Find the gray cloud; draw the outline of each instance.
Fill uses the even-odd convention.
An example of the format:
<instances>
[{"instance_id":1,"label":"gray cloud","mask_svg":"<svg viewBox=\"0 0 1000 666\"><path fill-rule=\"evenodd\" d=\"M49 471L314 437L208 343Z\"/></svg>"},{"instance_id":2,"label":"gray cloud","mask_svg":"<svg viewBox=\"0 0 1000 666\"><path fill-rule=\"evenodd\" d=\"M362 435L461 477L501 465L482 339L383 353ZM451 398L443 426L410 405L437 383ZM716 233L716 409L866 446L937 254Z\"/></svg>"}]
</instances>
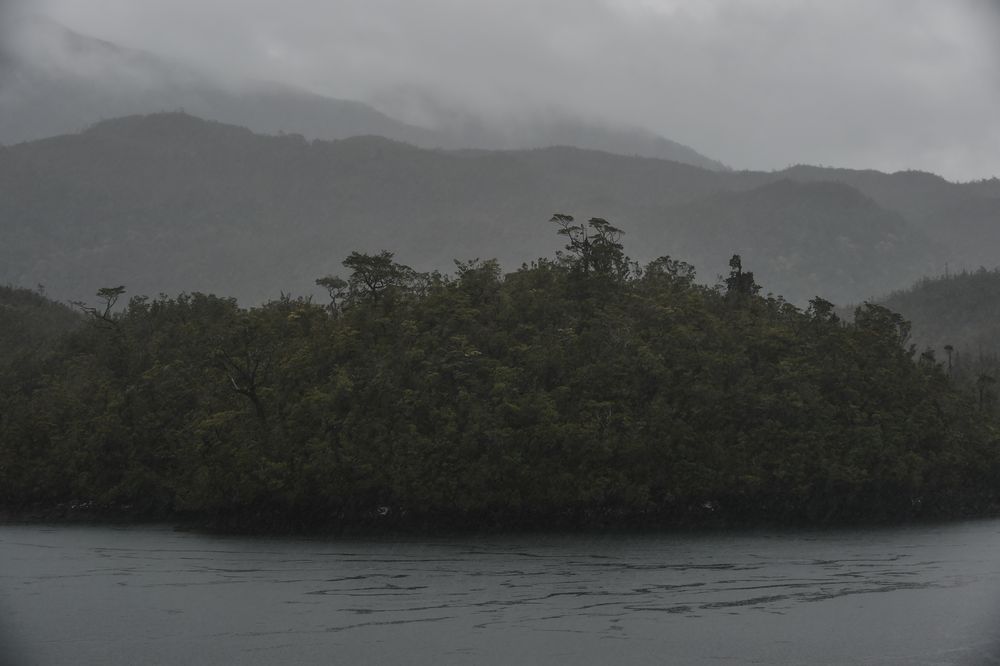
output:
<instances>
[{"instance_id":1,"label":"gray cloud","mask_svg":"<svg viewBox=\"0 0 1000 666\"><path fill-rule=\"evenodd\" d=\"M11 27L17 22L17 18L24 3L17 0L0 0L0 76L4 75L8 61L12 56L13 49L11 43L13 36Z\"/></svg>"},{"instance_id":2,"label":"gray cloud","mask_svg":"<svg viewBox=\"0 0 1000 666\"><path fill-rule=\"evenodd\" d=\"M741 0L506 0L498 2L459 0L288 0L282 3L260 0L43 0L44 10L70 27L127 45L152 50L232 78L285 80L333 96L370 100L410 120L435 121L443 107L513 122L530 114L567 111L586 119L641 125L738 167L777 168L800 162L885 169L922 168L960 179L1000 175L1000 75L998 3L993 0L881 0Z\"/></svg>"}]
</instances>

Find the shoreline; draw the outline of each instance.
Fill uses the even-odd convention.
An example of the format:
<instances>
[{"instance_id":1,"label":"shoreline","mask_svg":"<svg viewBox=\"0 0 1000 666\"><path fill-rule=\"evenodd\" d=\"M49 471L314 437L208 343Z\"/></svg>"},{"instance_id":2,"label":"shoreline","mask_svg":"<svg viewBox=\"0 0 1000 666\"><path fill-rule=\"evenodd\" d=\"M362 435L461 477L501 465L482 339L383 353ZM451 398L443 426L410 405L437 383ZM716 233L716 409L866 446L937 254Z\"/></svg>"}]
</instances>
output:
<instances>
[{"instance_id":1,"label":"shoreline","mask_svg":"<svg viewBox=\"0 0 1000 666\"><path fill-rule=\"evenodd\" d=\"M762 519L738 520L721 516L703 516L700 521L689 515L686 520L669 519L662 515L641 520L636 517L613 520L585 522L570 520L507 522L445 520L436 522L426 520L409 522L401 520L304 521L296 523L271 520L252 522L248 516L208 517L191 514L154 514L122 510L75 510L57 506L16 510L0 508L0 527L18 526L87 527L161 527L216 536L269 537L433 537L519 534L582 535L747 532L764 530L782 532L830 531L905 528L914 526L943 525L1000 519L1000 507L991 507L988 511L942 513L894 518L861 518L812 522Z\"/></svg>"}]
</instances>

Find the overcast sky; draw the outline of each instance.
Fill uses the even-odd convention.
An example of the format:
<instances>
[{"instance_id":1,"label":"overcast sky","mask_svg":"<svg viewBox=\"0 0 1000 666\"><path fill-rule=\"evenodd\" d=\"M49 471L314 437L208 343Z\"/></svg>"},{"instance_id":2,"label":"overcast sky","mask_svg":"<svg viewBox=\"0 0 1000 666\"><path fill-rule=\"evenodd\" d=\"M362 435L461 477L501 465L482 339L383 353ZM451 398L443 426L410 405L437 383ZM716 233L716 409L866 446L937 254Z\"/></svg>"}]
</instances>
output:
<instances>
[{"instance_id":1,"label":"overcast sky","mask_svg":"<svg viewBox=\"0 0 1000 666\"><path fill-rule=\"evenodd\" d=\"M420 121L419 108L408 103L423 97L501 118L549 110L569 110L584 117L644 126L738 168L778 168L799 163L884 169L922 168L959 180L1000 175L1000 11L988 0L284 0L32 0L31 5L77 31L180 59L228 77L282 80L333 96L371 101Z\"/></svg>"}]
</instances>

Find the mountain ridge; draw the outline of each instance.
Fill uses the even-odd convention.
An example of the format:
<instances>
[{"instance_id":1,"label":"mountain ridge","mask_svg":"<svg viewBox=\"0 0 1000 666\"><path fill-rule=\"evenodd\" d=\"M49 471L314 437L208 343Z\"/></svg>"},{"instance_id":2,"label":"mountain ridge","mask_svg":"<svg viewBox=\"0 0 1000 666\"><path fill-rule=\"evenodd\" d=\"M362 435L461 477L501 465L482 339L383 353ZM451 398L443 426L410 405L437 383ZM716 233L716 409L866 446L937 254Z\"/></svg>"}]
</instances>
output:
<instances>
[{"instance_id":1,"label":"mountain ridge","mask_svg":"<svg viewBox=\"0 0 1000 666\"><path fill-rule=\"evenodd\" d=\"M567 148L496 152L428 150L381 138L359 137L331 142L259 135L245 129L177 113L123 118L101 123L84 132L0 149L0 245L6 249L0 283L46 284L52 293L69 298L87 298L98 286L125 283L138 293L213 291L256 303L289 292L304 293L318 276L337 272L339 261L351 251L392 250L416 268L449 270L453 257L496 257L509 268L550 253L560 244L545 221L555 211L606 217L627 231L626 243L640 261L664 254L695 261L704 278L723 273L730 254L743 252L767 289L801 304L819 294L849 303L900 288L936 268L935 242L901 216L852 186L794 182L776 173L716 172L678 163ZM765 262L770 247L774 256L788 260Z\"/></svg>"},{"instance_id":2,"label":"mountain ridge","mask_svg":"<svg viewBox=\"0 0 1000 666\"><path fill-rule=\"evenodd\" d=\"M565 144L629 155L635 153L687 162L706 168L724 170L728 168L689 147L646 130L587 122L565 115L523 119L509 130L477 118L463 125L433 129L402 122L364 102L330 97L273 81L223 82L180 64L164 60L155 55L77 33L51 21L37 17L19 27L21 49L31 55L13 58L12 82L5 83L6 93L0 95L0 144L13 144L77 131L105 118L180 110L221 122L245 126L261 134L299 133L308 138L332 140L362 135L379 135L427 148L523 149Z\"/></svg>"}]
</instances>

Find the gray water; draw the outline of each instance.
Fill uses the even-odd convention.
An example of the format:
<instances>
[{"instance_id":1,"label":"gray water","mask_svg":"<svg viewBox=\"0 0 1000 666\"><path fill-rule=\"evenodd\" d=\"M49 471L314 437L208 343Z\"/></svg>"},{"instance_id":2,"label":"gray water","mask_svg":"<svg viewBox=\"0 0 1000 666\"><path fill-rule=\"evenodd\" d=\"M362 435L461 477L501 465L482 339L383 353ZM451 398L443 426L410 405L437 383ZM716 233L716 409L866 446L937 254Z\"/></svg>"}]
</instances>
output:
<instances>
[{"instance_id":1,"label":"gray water","mask_svg":"<svg viewBox=\"0 0 1000 666\"><path fill-rule=\"evenodd\" d=\"M994 641L1000 636L1000 520L947 525L847 531L555 536L541 535L379 540L226 538L160 528L0 526L0 655L17 664L708 664L995 664Z\"/></svg>"}]
</instances>

